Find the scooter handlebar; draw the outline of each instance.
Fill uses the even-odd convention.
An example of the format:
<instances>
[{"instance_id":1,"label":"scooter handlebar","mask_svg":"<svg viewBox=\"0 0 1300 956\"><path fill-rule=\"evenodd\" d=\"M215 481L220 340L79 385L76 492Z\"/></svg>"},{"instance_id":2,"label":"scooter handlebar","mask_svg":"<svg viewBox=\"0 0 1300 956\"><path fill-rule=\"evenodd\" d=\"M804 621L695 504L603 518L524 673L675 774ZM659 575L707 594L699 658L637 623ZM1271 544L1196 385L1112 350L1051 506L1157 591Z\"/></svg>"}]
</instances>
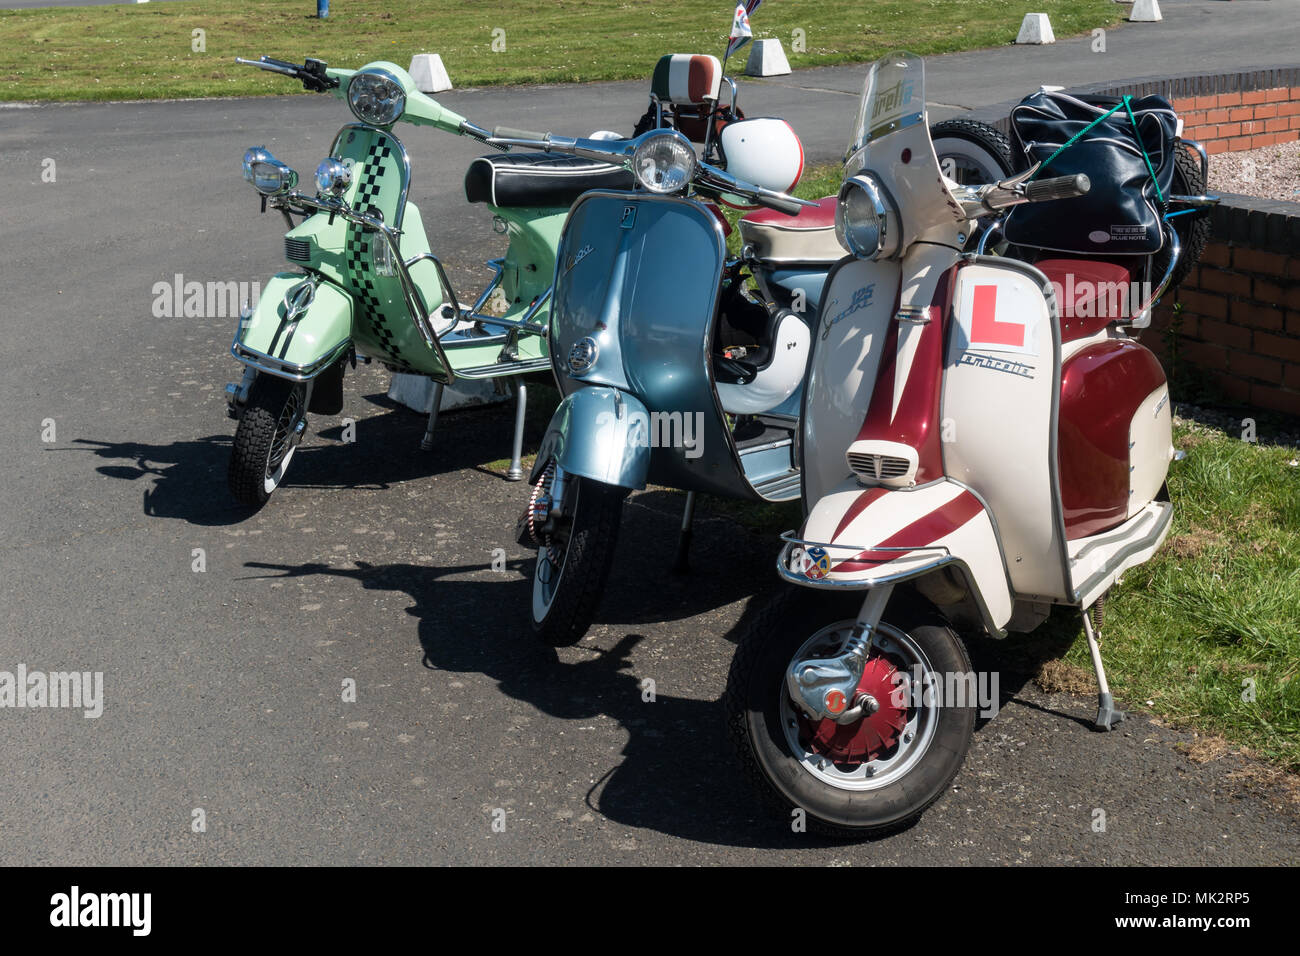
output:
<instances>
[{"instance_id":1,"label":"scooter handlebar","mask_svg":"<svg viewBox=\"0 0 1300 956\"><path fill-rule=\"evenodd\" d=\"M492 137L499 139L538 141L547 141L550 137L550 132L542 133L502 126L496 126L492 132Z\"/></svg>"},{"instance_id":2,"label":"scooter handlebar","mask_svg":"<svg viewBox=\"0 0 1300 956\"><path fill-rule=\"evenodd\" d=\"M1024 194L1026 201L1033 203L1083 196L1090 192L1090 181L1088 175L1080 174L1058 177L1028 183L1025 187Z\"/></svg>"}]
</instances>

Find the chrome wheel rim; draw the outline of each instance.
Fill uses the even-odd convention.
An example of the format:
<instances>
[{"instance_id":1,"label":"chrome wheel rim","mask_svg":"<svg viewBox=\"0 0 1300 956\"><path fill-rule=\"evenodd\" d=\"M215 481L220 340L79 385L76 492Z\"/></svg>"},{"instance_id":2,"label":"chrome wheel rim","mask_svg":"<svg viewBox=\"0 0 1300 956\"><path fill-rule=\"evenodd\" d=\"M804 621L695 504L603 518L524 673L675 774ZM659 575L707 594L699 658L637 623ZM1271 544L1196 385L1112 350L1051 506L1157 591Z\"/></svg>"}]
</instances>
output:
<instances>
[{"instance_id":1,"label":"chrome wheel rim","mask_svg":"<svg viewBox=\"0 0 1300 956\"><path fill-rule=\"evenodd\" d=\"M879 789L897 781L913 769L929 749L937 728L941 694L923 692L937 677L925 653L907 634L888 624L880 623L871 646L872 656L883 655L907 678L901 689L910 702L906 723L895 746L875 759L855 765L834 763L830 757L810 750L800 738L799 713L790 698L784 679L779 683L779 717L787 745L804 770L822 782L838 789L859 792ZM846 620L827 626L810 637L792 657L791 661L836 654L854 627L854 621ZM916 686L918 675L921 681L920 687Z\"/></svg>"},{"instance_id":2,"label":"chrome wheel rim","mask_svg":"<svg viewBox=\"0 0 1300 956\"><path fill-rule=\"evenodd\" d=\"M302 397L298 388L293 388L287 398L276 425L264 471L264 488L268 494L278 487L296 450L297 444L297 427L303 415Z\"/></svg>"},{"instance_id":3,"label":"chrome wheel rim","mask_svg":"<svg viewBox=\"0 0 1300 956\"><path fill-rule=\"evenodd\" d=\"M533 579L532 600L534 621L540 624L548 614L560 586L567 561L568 546L573 526L572 520L565 519L566 532L562 543L556 540L554 532L539 544ZM572 490L572 500L575 513L578 506L580 487ZM543 493L549 493L549 487L543 489Z\"/></svg>"}]
</instances>

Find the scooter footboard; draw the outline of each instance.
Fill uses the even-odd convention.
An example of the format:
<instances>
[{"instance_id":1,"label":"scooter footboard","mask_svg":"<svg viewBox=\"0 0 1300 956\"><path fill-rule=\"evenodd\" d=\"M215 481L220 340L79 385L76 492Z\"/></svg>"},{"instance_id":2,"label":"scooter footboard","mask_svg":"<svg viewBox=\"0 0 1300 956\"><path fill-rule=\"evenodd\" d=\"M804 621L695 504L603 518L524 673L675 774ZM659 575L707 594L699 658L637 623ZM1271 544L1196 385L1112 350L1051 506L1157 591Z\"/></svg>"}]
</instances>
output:
<instances>
[{"instance_id":1,"label":"scooter footboard","mask_svg":"<svg viewBox=\"0 0 1300 956\"><path fill-rule=\"evenodd\" d=\"M778 560L778 572L789 582L810 587L861 589L919 579L950 568L962 582L988 630L998 634L1011 616L1013 599L993 520L982 501L967 488L946 479L913 489L866 488L849 478L815 504L799 535L782 535L786 543ZM955 586L949 581L945 587L950 593Z\"/></svg>"},{"instance_id":2,"label":"scooter footboard","mask_svg":"<svg viewBox=\"0 0 1300 956\"><path fill-rule=\"evenodd\" d=\"M650 462L649 417L645 405L635 397L614 388L597 385L578 389L564 398L554 414L541 444L529 481L535 484L549 460L554 459L567 474L584 477L606 484L632 489L644 489Z\"/></svg>"}]
</instances>

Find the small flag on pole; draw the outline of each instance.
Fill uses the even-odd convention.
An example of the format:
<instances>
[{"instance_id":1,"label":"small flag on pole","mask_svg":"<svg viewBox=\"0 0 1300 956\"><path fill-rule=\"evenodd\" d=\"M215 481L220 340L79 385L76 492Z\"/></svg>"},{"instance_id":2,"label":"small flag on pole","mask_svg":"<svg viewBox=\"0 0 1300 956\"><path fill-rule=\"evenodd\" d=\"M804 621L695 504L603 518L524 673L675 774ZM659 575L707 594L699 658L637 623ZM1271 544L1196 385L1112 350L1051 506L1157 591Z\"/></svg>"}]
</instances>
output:
<instances>
[{"instance_id":1,"label":"small flag on pole","mask_svg":"<svg viewBox=\"0 0 1300 956\"><path fill-rule=\"evenodd\" d=\"M756 9L761 0L749 0L748 4L742 3L737 5L730 33L726 56L728 58L746 45L752 38L752 31L749 20L750 8Z\"/></svg>"}]
</instances>

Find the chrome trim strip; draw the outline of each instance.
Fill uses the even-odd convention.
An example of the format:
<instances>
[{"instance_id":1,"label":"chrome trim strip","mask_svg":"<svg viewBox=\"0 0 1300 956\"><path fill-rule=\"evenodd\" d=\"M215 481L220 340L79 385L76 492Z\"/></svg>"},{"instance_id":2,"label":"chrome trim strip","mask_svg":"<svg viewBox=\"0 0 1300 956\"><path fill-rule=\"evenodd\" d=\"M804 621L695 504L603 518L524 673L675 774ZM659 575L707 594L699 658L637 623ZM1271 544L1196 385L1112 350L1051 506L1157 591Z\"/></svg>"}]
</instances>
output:
<instances>
[{"instance_id":1,"label":"chrome trim strip","mask_svg":"<svg viewBox=\"0 0 1300 956\"><path fill-rule=\"evenodd\" d=\"M552 367L549 356L521 362L505 363L498 363L456 370L457 377L473 380L489 379L548 370Z\"/></svg>"},{"instance_id":2,"label":"chrome trim strip","mask_svg":"<svg viewBox=\"0 0 1300 956\"><path fill-rule=\"evenodd\" d=\"M1167 503L1160 503L1166 506L1159 509L1161 513L1156 522L1155 526L1149 534L1133 542L1116 553L1110 567L1097 572L1084 581L1080 587L1073 590L1072 596L1076 605L1081 601L1081 595L1088 593L1096 583L1113 573L1116 566L1129 556L1148 547L1163 534L1172 520L1173 508Z\"/></svg>"},{"instance_id":3,"label":"chrome trim strip","mask_svg":"<svg viewBox=\"0 0 1300 956\"><path fill-rule=\"evenodd\" d=\"M351 345L351 339L346 339L337 345L324 357L308 365L301 365L287 362L246 347L238 341L238 331L231 347L231 353L235 359L245 365L267 374L297 382L304 382L314 378L336 361L341 354Z\"/></svg>"}]
</instances>

